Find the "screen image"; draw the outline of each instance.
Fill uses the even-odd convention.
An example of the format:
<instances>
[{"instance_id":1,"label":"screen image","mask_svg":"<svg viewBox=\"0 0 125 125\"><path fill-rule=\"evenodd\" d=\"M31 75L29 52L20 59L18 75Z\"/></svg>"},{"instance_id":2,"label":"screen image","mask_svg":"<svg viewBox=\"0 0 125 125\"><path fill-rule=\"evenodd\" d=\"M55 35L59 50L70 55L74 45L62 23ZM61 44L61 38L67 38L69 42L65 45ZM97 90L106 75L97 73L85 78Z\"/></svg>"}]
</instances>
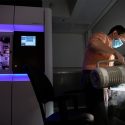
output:
<instances>
[{"instance_id":1,"label":"screen image","mask_svg":"<svg viewBox=\"0 0 125 125\"><path fill-rule=\"evenodd\" d=\"M36 46L36 36L21 36L21 46Z\"/></svg>"}]
</instances>

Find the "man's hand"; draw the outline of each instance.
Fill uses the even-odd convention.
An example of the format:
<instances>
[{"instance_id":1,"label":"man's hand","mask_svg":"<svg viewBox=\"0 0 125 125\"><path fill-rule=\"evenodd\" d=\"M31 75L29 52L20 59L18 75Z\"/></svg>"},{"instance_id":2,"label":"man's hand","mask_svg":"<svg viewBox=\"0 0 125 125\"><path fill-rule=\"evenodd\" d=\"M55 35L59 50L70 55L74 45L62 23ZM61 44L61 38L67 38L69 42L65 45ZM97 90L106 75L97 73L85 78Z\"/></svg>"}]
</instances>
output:
<instances>
[{"instance_id":1,"label":"man's hand","mask_svg":"<svg viewBox=\"0 0 125 125\"><path fill-rule=\"evenodd\" d=\"M116 50L114 54L115 56L115 57L121 64L125 64L125 61L124 56L121 56L123 55L118 52Z\"/></svg>"}]
</instances>

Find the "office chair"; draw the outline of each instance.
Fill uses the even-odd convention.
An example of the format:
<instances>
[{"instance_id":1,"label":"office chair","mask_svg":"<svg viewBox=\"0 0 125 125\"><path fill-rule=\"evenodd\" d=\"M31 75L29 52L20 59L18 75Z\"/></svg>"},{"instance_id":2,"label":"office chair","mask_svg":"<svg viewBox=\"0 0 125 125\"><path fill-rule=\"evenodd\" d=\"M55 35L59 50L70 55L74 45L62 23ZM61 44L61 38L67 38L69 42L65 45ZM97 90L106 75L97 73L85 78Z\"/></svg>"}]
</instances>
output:
<instances>
[{"instance_id":1,"label":"office chair","mask_svg":"<svg viewBox=\"0 0 125 125\"><path fill-rule=\"evenodd\" d=\"M53 87L51 83L45 74L40 72L41 71L31 68L27 68L27 73L29 77L37 99L41 110L41 112L43 119L44 125L78 125L89 125L93 123L94 119L93 115L89 114L86 109L84 110L78 110L76 103L77 104L75 101L77 100L75 94L68 94L62 95L58 97L57 95L55 98L54 94ZM46 113L44 109L44 105L50 101L52 101L58 105L59 111L55 112L49 116L47 117L46 118ZM66 105L66 101L70 99L73 100L75 104L74 103L74 108L69 110Z\"/></svg>"}]
</instances>

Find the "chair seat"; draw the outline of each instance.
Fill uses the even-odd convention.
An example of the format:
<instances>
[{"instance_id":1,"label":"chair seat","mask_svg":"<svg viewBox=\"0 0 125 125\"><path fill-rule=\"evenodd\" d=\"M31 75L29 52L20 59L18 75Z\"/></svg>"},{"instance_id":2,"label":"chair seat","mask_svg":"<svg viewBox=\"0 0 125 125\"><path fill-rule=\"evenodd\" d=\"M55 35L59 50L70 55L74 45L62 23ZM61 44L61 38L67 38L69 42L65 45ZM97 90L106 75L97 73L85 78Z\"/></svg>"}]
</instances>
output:
<instances>
[{"instance_id":1,"label":"chair seat","mask_svg":"<svg viewBox=\"0 0 125 125\"><path fill-rule=\"evenodd\" d=\"M77 112L74 110L68 110L68 114L67 112L65 113L64 114L65 120L63 121L59 112L56 112L49 116L47 119L46 123L47 123L51 122L52 124L52 122L56 124L60 124L59 125L62 123L63 125L65 121L66 124L69 123L71 124L72 121L72 125L78 125L78 120L80 123L84 123L82 124L85 125L89 123L92 123L94 119L93 115L92 115L88 113L82 112L82 110L77 111ZM80 116L82 117L79 117Z\"/></svg>"}]
</instances>

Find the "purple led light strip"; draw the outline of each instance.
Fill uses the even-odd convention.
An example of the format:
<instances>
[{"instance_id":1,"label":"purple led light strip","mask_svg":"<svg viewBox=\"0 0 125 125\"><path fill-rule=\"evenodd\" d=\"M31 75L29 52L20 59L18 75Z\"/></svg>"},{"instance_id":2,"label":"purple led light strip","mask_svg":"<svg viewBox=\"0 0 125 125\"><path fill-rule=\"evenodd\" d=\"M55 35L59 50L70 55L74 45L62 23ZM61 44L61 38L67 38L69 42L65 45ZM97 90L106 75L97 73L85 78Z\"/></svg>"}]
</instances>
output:
<instances>
[{"instance_id":1,"label":"purple led light strip","mask_svg":"<svg viewBox=\"0 0 125 125\"><path fill-rule=\"evenodd\" d=\"M44 32L44 25L27 25L13 24L15 25L11 24L0 24L0 32L8 32L21 31L30 32L28 31L33 32Z\"/></svg>"},{"instance_id":2,"label":"purple led light strip","mask_svg":"<svg viewBox=\"0 0 125 125\"><path fill-rule=\"evenodd\" d=\"M30 80L27 74L0 74L0 81L30 81Z\"/></svg>"}]
</instances>

